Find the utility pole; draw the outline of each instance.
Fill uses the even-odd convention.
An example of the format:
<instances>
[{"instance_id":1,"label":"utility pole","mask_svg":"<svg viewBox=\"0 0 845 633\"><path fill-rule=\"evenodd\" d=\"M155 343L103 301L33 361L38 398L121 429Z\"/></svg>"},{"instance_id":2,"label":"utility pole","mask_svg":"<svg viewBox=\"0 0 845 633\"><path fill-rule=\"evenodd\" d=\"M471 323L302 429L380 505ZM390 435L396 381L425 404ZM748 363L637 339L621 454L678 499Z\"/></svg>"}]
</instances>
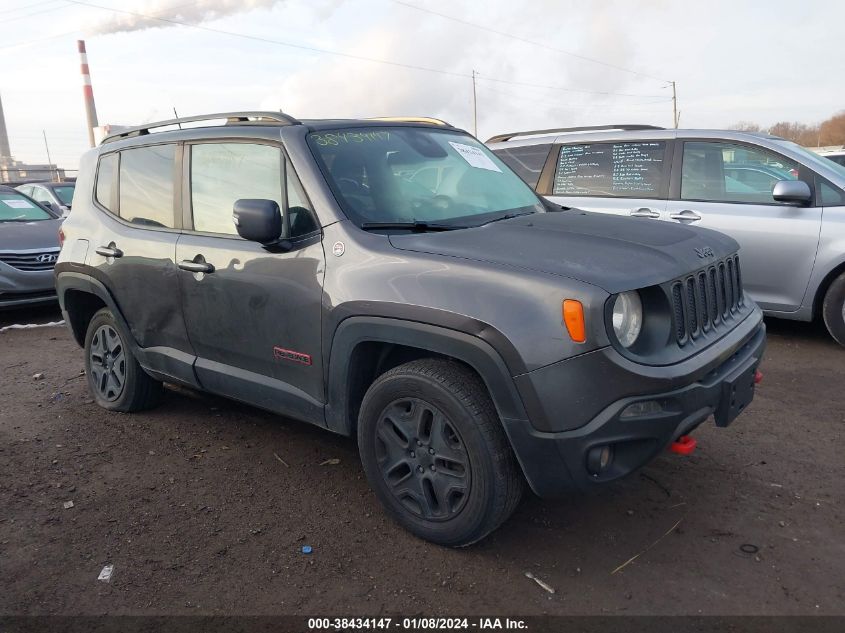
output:
<instances>
[{"instance_id":1,"label":"utility pole","mask_svg":"<svg viewBox=\"0 0 845 633\"><path fill-rule=\"evenodd\" d=\"M477 138L478 133L477 128L477 105L476 82L476 72L473 68L472 73L473 97L473 124L474 134Z\"/></svg>"},{"instance_id":2,"label":"utility pole","mask_svg":"<svg viewBox=\"0 0 845 633\"><path fill-rule=\"evenodd\" d=\"M48 161L48 167L50 174L50 180L53 181L54 174L52 166L52 161L50 155L48 141L47 143L46 131L42 128L42 133L44 140ZM56 181L58 181L58 175L56 172Z\"/></svg>"},{"instance_id":3,"label":"utility pole","mask_svg":"<svg viewBox=\"0 0 845 633\"><path fill-rule=\"evenodd\" d=\"M679 120L677 108L676 83L675 81L671 81L673 93L672 99L673 103L673 124L675 129L678 129Z\"/></svg>"}]
</instances>

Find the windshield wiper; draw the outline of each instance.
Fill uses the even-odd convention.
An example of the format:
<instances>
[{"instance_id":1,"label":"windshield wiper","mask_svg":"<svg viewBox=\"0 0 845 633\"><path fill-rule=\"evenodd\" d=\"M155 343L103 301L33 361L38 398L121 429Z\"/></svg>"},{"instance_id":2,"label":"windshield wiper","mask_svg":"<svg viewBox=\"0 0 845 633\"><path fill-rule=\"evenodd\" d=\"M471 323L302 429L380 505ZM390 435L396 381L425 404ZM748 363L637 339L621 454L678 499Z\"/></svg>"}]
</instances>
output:
<instances>
[{"instance_id":1,"label":"windshield wiper","mask_svg":"<svg viewBox=\"0 0 845 633\"><path fill-rule=\"evenodd\" d=\"M498 221L511 219L522 216L526 215L530 215L536 213L533 211L525 211L527 212L513 213L508 213L502 216L489 220L476 226L483 226Z\"/></svg>"},{"instance_id":2,"label":"windshield wiper","mask_svg":"<svg viewBox=\"0 0 845 633\"><path fill-rule=\"evenodd\" d=\"M415 232L435 232L462 229L467 227L459 225L449 225L419 221L411 221L409 222L365 222L360 225L363 230L376 230L403 229Z\"/></svg>"}]
</instances>

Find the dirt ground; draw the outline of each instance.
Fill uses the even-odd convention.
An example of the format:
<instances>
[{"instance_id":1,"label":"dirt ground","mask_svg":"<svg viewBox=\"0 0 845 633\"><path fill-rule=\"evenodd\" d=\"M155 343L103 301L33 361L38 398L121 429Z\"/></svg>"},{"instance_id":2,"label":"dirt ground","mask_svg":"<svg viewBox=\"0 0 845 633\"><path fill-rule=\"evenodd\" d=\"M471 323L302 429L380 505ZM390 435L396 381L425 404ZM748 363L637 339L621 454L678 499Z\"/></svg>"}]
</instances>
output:
<instances>
[{"instance_id":1,"label":"dirt ground","mask_svg":"<svg viewBox=\"0 0 845 633\"><path fill-rule=\"evenodd\" d=\"M415 539L386 518L363 477L353 441L226 400L182 390L169 390L162 405L149 413L129 415L109 413L94 405L86 390L81 353L65 328L0 331L0 553L0 614L398 614L408 615L493 614L845 614L845 459L843 453L845 418L845 354L818 326L769 321L769 346L762 369L766 377L751 408L727 430L707 424L695 432L700 446L690 458L667 453L637 474L596 494L551 502L527 497L510 521L482 543L464 550L449 550ZM0 327L10 323L58 320L60 314L50 309L0 314ZM524 575L529 571L557 590L552 596ZM111 583L96 581L105 564L115 565ZM620 572L611 572L636 555Z\"/></svg>"}]
</instances>

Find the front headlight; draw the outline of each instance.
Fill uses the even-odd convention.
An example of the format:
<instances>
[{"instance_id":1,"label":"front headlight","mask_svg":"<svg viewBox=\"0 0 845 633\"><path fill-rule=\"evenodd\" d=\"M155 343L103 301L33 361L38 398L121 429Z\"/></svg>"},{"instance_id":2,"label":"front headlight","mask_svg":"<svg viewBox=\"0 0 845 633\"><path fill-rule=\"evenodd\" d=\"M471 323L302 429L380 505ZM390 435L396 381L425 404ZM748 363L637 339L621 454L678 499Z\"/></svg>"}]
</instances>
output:
<instances>
[{"instance_id":1,"label":"front headlight","mask_svg":"<svg viewBox=\"0 0 845 633\"><path fill-rule=\"evenodd\" d=\"M643 320L642 304L638 291L628 291L619 294L614 302L612 314L612 323L615 335L620 343L627 348L631 347L637 339L641 331Z\"/></svg>"}]
</instances>

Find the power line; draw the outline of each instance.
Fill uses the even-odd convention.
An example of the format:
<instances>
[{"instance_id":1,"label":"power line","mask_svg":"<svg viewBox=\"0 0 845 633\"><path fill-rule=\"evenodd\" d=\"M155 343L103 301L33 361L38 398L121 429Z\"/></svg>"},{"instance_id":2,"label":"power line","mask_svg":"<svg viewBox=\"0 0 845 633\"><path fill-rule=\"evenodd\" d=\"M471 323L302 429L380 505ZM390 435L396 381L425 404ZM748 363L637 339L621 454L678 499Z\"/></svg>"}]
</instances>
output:
<instances>
[{"instance_id":1,"label":"power line","mask_svg":"<svg viewBox=\"0 0 845 633\"><path fill-rule=\"evenodd\" d=\"M567 92L585 94L591 94L609 96L640 97L641 98L662 98L664 95L653 95L604 91L598 91L582 90L549 85L524 82L488 77L476 73L476 80L509 84L519 86L542 88Z\"/></svg>"},{"instance_id":2,"label":"power line","mask_svg":"<svg viewBox=\"0 0 845 633\"><path fill-rule=\"evenodd\" d=\"M187 27L220 35L225 35L258 42L273 44L305 51L335 56L408 69L467 79L472 78L471 74L428 67L331 50L253 35L200 25L169 18L165 18L122 9L117 9L79 0L66 0L74 4L124 14L174 25ZM512 81L498 78L486 78L486 80L509 84L539 87L577 93L647 98L654 95L637 94L582 90Z\"/></svg>"},{"instance_id":3,"label":"power line","mask_svg":"<svg viewBox=\"0 0 845 633\"><path fill-rule=\"evenodd\" d=\"M63 9L69 8L70 5L66 4L62 4L62 5L39 10L23 15L17 16L2 20L0 20L0 24L3 24L20 20L26 19L30 17Z\"/></svg>"},{"instance_id":4,"label":"power line","mask_svg":"<svg viewBox=\"0 0 845 633\"><path fill-rule=\"evenodd\" d=\"M422 7L400 0L389 0L395 3L411 9L430 14L468 26L514 40L533 45L565 55L620 71L648 78L665 83L669 81L649 74L630 69L583 55L555 47L533 40L515 35L443 13Z\"/></svg>"},{"instance_id":5,"label":"power line","mask_svg":"<svg viewBox=\"0 0 845 633\"><path fill-rule=\"evenodd\" d=\"M23 5L13 8L0 10L0 14L13 13L17 11L25 10L46 4L56 3L59 0L42 0L39 2L31 3L27 5Z\"/></svg>"}]
</instances>

